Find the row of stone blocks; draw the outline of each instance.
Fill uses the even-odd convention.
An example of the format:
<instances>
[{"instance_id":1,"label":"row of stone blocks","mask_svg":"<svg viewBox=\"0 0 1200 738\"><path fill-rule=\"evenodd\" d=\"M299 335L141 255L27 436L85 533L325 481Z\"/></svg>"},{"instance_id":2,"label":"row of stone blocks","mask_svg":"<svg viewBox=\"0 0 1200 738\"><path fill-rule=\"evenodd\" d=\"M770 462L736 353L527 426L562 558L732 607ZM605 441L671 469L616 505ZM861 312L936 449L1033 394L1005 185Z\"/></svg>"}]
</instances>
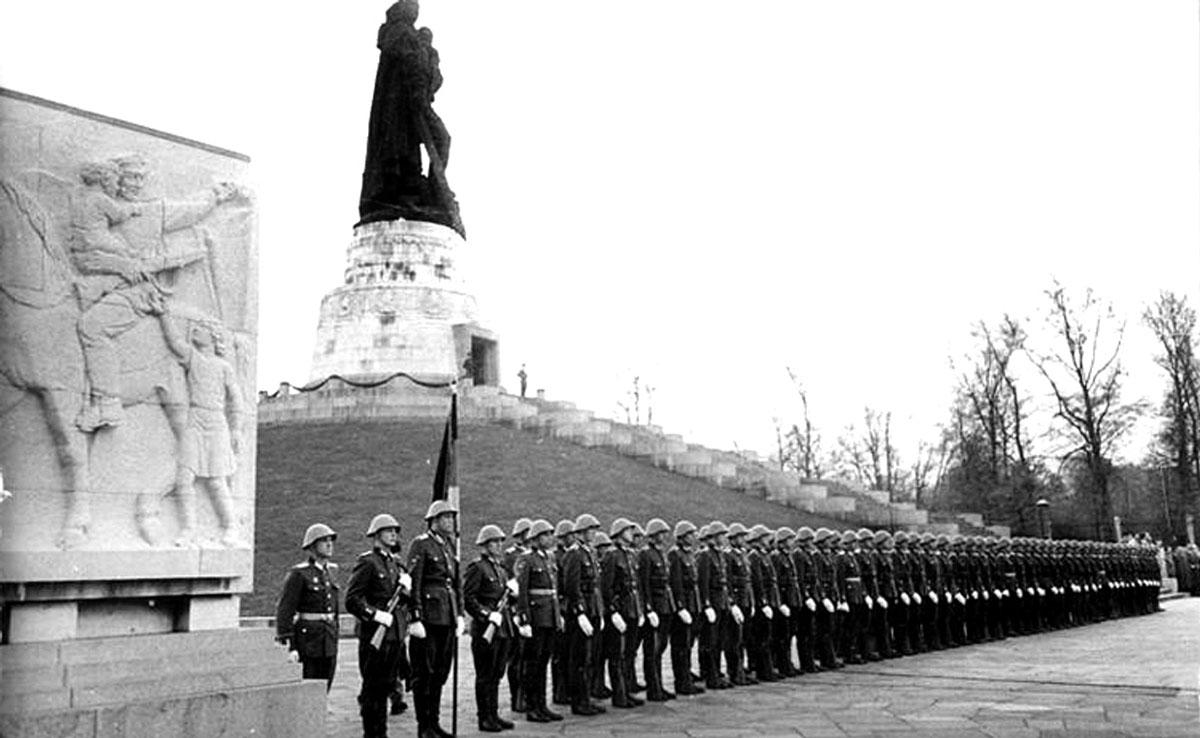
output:
<instances>
[{"instance_id":1,"label":"row of stone blocks","mask_svg":"<svg viewBox=\"0 0 1200 738\"><path fill-rule=\"evenodd\" d=\"M288 662L284 650L274 645L270 630L222 630L74 640L0 646L0 736L64 736L90 738L144 735L194 737L221 735L320 735L325 716L325 683L301 680L299 665Z\"/></svg>"}]
</instances>

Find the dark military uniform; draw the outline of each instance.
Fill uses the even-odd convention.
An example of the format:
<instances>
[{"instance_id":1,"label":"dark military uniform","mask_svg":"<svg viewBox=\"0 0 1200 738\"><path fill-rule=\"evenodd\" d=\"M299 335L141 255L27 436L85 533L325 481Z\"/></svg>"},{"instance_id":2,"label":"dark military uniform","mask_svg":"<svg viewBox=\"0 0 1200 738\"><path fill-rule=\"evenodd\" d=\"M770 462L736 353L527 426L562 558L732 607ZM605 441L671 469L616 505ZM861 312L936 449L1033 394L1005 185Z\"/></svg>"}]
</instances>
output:
<instances>
[{"instance_id":1,"label":"dark military uniform","mask_svg":"<svg viewBox=\"0 0 1200 738\"><path fill-rule=\"evenodd\" d=\"M796 668L791 656L793 639L798 631L799 618L804 608L794 561L790 553L786 548L780 547L771 551L769 557L775 573L779 594L779 604L788 608L789 614L776 613L772 635L773 663L779 674L785 677L797 676L801 671Z\"/></svg>"},{"instance_id":2,"label":"dark military uniform","mask_svg":"<svg viewBox=\"0 0 1200 738\"><path fill-rule=\"evenodd\" d=\"M668 552L670 584L673 599L679 611L686 611L691 619L691 624L685 623L678 615L671 620L670 631L671 662L676 692L683 695L699 693L704 690L693 683L691 668L691 654L697 635L706 623L700 602L696 557L693 551L676 546Z\"/></svg>"},{"instance_id":3,"label":"dark military uniform","mask_svg":"<svg viewBox=\"0 0 1200 738\"><path fill-rule=\"evenodd\" d=\"M552 701L556 704L564 705L569 704L567 667L568 655L568 640L565 632L556 633L552 647L551 666ZM556 587L560 594L560 608L565 605L562 601L564 564L567 550L560 539L556 542L554 553L557 577Z\"/></svg>"},{"instance_id":4,"label":"dark military uniform","mask_svg":"<svg viewBox=\"0 0 1200 738\"><path fill-rule=\"evenodd\" d=\"M297 653L303 669L303 679L325 679L330 688L336 668L339 627L339 588L335 578L336 564L328 561L326 566L321 566L311 556L308 561L298 564L289 571L276 610L277 640L287 645L288 649Z\"/></svg>"},{"instance_id":5,"label":"dark military uniform","mask_svg":"<svg viewBox=\"0 0 1200 738\"><path fill-rule=\"evenodd\" d=\"M442 690L451 670L456 639L455 632L459 610L456 595L459 572L453 542L431 530L413 539L409 550L408 565L413 581L412 620L424 624L426 638L410 638L409 647L413 670L412 687L418 727L437 727Z\"/></svg>"},{"instance_id":6,"label":"dark military uniform","mask_svg":"<svg viewBox=\"0 0 1200 738\"><path fill-rule=\"evenodd\" d=\"M521 672L523 665L523 652L526 639L514 638L509 648L507 674L511 703L510 707L515 712L525 712L523 687L524 681ZM517 567L519 561L529 550L525 545L515 542L504 549L502 564L512 577L516 577L518 573Z\"/></svg>"},{"instance_id":7,"label":"dark military uniform","mask_svg":"<svg viewBox=\"0 0 1200 738\"><path fill-rule=\"evenodd\" d=\"M730 681L735 685L745 685L756 683L757 679L747 676L745 672L745 642L744 638L747 622L752 620L755 609L754 595L750 578L750 564L745 550L731 547L724 552L726 562L729 587L730 607L737 606L742 612L743 622L738 624L732 615L727 619L723 640L726 667Z\"/></svg>"},{"instance_id":8,"label":"dark military uniform","mask_svg":"<svg viewBox=\"0 0 1200 738\"><path fill-rule=\"evenodd\" d=\"M800 604L793 608L793 619L795 631L796 648L802 672L812 673L820 670L817 664L817 626L818 610L822 608L821 600L823 599L814 552L806 544L798 547L791 553L791 557L798 586L798 598ZM813 607L808 607L811 600Z\"/></svg>"},{"instance_id":9,"label":"dark military uniform","mask_svg":"<svg viewBox=\"0 0 1200 738\"><path fill-rule=\"evenodd\" d=\"M552 552L532 550L521 557L518 564L518 581L519 591L517 613L519 624L532 627L532 636L526 639L522 671L524 679L524 694L526 711L530 713L548 713L546 694L547 668L556 633L564 627L557 591L557 570Z\"/></svg>"},{"instance_id":10,"label":"dark military uniform","mask_svg":"<svg viewBox=\"0 0 1200 738\"><path fill-rule=\"evenodd\" d=\"M772 650L773 628L776 619L782 619L779 609L779 594L774 567L768 555L754 547L747 553L749 565L751 588L757 607L751 617L751 637L747 638L747 648L757 679L764 682L777 681Z\"/></svg>"},{"instance_id":11,"label":"dark military uniform","mask_svg":"<svg viewBox=\"0 0 1200 738\"><path fill-rule=\"evenodd\" d=\"M878 654L884 658L892 658L896 656L893 639L893 627L898 625L902 610L901 603L898 599L898 592L895 575L895 559L892 551L875 548L871 553L874 571L875 593L877 600L873 618L875 647Z\"/></svg>"},{"instance_id":12,"label":"dark military uniform","mask_svg":"<svg viewBox=\"0 0 1200 738\"><path fill-rule=\"evenodd\" d=\"M644 610L647 617L642 633L643 671L647 688L647 700L662 701L669 697L663 685L662 674L662 655L667 646L669 629L677 610L669 579L669 569L666 554L651 542L638 556L638 577ZM655 614L659 622L656 628L650 623L648 617L651 613Z\"/></svg>"},{"instance_id":13,"label":"dark military uniform","mask_svg":"<svg viewBox=\"0 0 1200 738\"><path fill-rule=\"evenodd\" d=\"M498 718L498 687L505 670L510 645L515 637L509 607L499 608L505 595L508 573L501 563L484 554L468 565L464 573L463 592L464 611L471 617L472 654L475 667L475 689L477 709L481 722L487 717ZM496 628L488 617L498 610L501 615L501 624ZM493 632L490 643L485 637L490 625Z\"/></svg>"},{"instance_id":14,"label":"dark military uniform","mask_svg":"<svg viewBox=\"0 0 1200 738\"><path fill-rule=\"evenodd\" d=\"M842 666L845 652L839 649L840 637L836 607L845 600L838 571L836 554L824 548L819 548L811 552L814 568L814 577L819 587L811 594L817 602L815 625L815 651L823 667L827 669L836 669ZM830 606L835 608L832 612Z\"/></svg>"},{"instance_id":15,"label":"dark military uniform","mask_svg":"<svg viewBox=\"0 0 1200 738\"><path fill-rule=\"evenodd\" d=\"M867 654L866 634L869 612L865 604L866 598L860 561L859 557L852 551L841 550L836 560L839 583L849 610L843 618L844 626L840 635L841 653L847 663L862 664Z\"/></svg>"},{"instance_id":16,"label":"dark military uniform","mask_svg":"<svg viewBox=\"0 0 1200 738\"><path fill-rule=\"evenodd\" d=\"M407 673L403 641L406 624L406 611L412 602L410 597L402 597L393 613L394 621L387 629L372 620L377 611L385 610L391 597L398 587L404 568L398 559L389 552L377 548L360 555L356 561L346 592L346 610L357 617L356 632L359 641L358 662L362 684L359 700L365 738L387 735L387 700L393 686L396 673ZM385 633L380 647L376 650L369 641L381 627Z\"/></svg>"},{"instance_id":17,"label":"dark military uniform","mask_svg":"<svg viewBox=\"0 0 1200 738\"><path fill-rule=\"evenodd\" d=\"M564 560L562 598L564 603L567 650L567 670L568 696L573 707L585 711L590 710L591 702L593 642L598 636L603 623L603 617L599 594L599 567L592 549L582 542L578 542L567 551ZM582 629L578 620L579 615L586 616L593 629L592 635L587 635Z\"/></svg>"},{"instance_id":18,"label":"dark military uniform","mask_svg":"<svg viewBox=\"0 0 1200 738\"><path fill-rule=\"evenodd\" d=\"M621 633L611 621L605 624L604 635L613 705L617 707L629 707L640 704L640 700L632 697L628 676L632 651L628 643L636 643L639 619L642 609L635 572L629 551L622 544L616 544L605 555L601 563L601 592L605 613L610 620L614 614L619 614L624 621L625 632Z\"/></svg>"},{"instance_id":19,"label":"dark military uniform","mask_svg":"<svg viewBox=\"0 0 1200 738\"><path fill-rule=\"evenodd\" d=\"M695 622L700 624L699 651L701 674L710 689L731 687L730 682L721 675L720 658L725 646L724 640L732 619L729 608L730 602L726 556L719 550L709 545L697 555L698 586L701 612ZM709 623L703 609L713 609L716 621Z\"/></svg>"}]
</instances>

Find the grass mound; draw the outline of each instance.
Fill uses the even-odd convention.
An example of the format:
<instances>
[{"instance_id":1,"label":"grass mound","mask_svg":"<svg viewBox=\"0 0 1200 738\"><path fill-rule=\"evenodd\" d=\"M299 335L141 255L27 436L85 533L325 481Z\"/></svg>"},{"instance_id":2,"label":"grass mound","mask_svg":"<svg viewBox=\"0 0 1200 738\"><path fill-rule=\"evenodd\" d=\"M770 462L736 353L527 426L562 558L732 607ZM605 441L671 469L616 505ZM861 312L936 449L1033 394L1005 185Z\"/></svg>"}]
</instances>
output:
<instances>
[{"instance_id":1,"label":"grass mound","mask_svg":"<svg viewBox=\"0 0 1200 738\"><path fill-rule=\"evenodd\" d=\"M243 614L271 615L286 569L305 558L298 547L307 525L324 521L340 533L335 559L347 572L357 554L368 547L363 534L372 515L388 511L402 523L404 544L425 529L422 517L428 505L443 427L440 421L366 421L277 425L258 428L255 592L243 599ZM461 521L464 561L474 557L474 538L480 526L495 522L508 531L517 517L547 518L551 523L589 511L605 525L619 515L643 522L657 516L671 523L686 517L698 525L713 519L780 526L823 525L842 527L837 522L656 468L633 459L492 424L460 424L459 479L464 510Z\"/></svg>"}]
</instances>

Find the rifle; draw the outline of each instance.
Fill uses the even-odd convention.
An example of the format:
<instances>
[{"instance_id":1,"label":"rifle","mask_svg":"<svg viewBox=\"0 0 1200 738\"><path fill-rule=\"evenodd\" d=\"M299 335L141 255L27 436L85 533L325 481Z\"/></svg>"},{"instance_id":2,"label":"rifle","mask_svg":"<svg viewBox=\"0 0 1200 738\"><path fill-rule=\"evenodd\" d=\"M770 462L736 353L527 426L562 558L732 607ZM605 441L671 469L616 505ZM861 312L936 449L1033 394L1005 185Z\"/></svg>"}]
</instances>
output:
<instances>
[{"instance_id":1,"label":"rifle","mask_svg":"<svg viewBox=\"0 0 1200 738\"><path fill-rule=\"evenodd\" d=\"M377 650L381 647L387 628L379 623L370 641L371 647ZM386 607L385 612L392 614L397 606L402 595L402 586L398 583L394 592L388 602Z\"/></svg>"},{"instance_id":2,"label":"rifle","mask_svg":"<svg viewBox=\"0 0 1200 738\"><path fill-rule=\"evenodd\" d=\"M511 591L506 587L504 592L497 606L496 610L502 613L507 606L511 597ZM489 621L488 625L483 635L485 642L490 644L494 636L496 629L496 625Z\"/></svg>"}]
</instances>

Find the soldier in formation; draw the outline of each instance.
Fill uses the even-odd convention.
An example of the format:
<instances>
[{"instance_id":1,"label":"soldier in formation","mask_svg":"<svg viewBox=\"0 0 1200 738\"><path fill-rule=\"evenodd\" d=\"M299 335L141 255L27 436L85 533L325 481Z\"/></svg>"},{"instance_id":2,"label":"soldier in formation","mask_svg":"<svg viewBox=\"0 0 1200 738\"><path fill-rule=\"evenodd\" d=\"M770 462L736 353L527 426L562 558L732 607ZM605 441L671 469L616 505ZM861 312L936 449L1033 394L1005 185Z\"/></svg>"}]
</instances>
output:
<instances>
[{"instance_id":1,"label":"soldier in formation","mask_svg":"<svg viewBox=\"0 0 1200 738\"><path fill-rule=\"evenodd\" d=\"M480 555L467 566L458 602L458 564L453 543L456 509L438 501L426 513L429 530L412 541L407 559L398 556L400 527L394 516L378 514L366 529L373 548L358 557L346 591L345 609L357 618L364 737L387 736L387 696L398 675L411 679L420 738L447 735L437 720L441 694L451 663L458 613L469 619L479 730L494 733L514 727L499 714L499 686L507 669L512 709L533 723L563 720L547 706L547 668L555 661L551 698L584 717L606 712L599 699L626 710L645 704L635 693L644 690L648 701L663 701L889 658L1156 612L1161 580L1156 548L1139 544L994 538L887 531L772 528L714 521L699 527L691 522L613 520L606 536L597 517L585 513L554 526L545 520L519 519L508 538L497 524L483 525L476 539ZM289 571L277 612L277 637L304 665L304 677L331 680L336 665L338 584L331 558L336 533L321 523L307 530L301 543L309 558ZM1200 554L1192 547L1174 552L1175 569L1185 589L1200 581ZM673 690L667 688L662 660L669 648ZM637 682L638 649L644 687Z\"/></svg>"}]
</instances>

